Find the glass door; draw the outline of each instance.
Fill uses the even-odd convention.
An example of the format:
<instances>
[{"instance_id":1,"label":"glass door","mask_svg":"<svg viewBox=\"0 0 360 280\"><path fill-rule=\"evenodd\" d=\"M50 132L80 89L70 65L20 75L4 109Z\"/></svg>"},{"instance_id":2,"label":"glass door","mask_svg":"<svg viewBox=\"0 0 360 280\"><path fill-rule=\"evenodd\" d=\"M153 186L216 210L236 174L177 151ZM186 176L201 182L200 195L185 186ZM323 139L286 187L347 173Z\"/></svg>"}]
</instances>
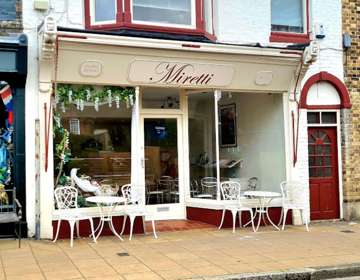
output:
<instances>
[{"instance_id":1,"label":"glass door","mask_svg":"<svg viewBox=\"0 0 360 280\"><path fill-rule=\"evenodd\" d=\"M185 219L185 214L183 184L182 176L183 172L182 160L181 159L183 153L182 148L181 117L172 115L166 116L158 116L151 115L142 117L144 148L143 168L145 169L145 203L149 211L153 214L156 219Z\"/></svg>"}]
</instances>

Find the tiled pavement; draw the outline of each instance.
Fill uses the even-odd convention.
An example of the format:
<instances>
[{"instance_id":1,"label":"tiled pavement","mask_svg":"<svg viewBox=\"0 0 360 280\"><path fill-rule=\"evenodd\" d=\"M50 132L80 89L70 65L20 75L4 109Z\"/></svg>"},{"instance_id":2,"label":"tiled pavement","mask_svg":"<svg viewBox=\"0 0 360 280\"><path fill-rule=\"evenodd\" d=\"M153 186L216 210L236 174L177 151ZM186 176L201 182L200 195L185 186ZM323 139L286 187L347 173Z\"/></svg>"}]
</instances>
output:
<instances>
[{"instance_id":1,"label":"tiled pavement","mask_svg":"<svg viewBox=\"0 0 360 280\"><path fill-rule=\"evenodd\" d=\"M308 267L333 265L353 263L360 263L360 225L337 222L335 223L320 223L311 225L311 232L306 232L304 227L296 227L288 226L284 232L278 232L269 227L261 228L258 233L254 233L247 229L237 229L236 234L232 234L231 229L218 230L214 228L207 228L165 232L160 232L157 241L150 235L146 236L138 235L131 241L126 240L122 242L114 237L101 237L96 245L87 238L74 241L74 248L69 248L69 240L61 240L55 244L49 241L25 240L21 249L17 249L17 242L13 240L0 240L0 254L1 258L0 279L121 279L133 280L180 279L207 276L252 272L263 272L278 271Z\"/></svg>"}]
</instances>

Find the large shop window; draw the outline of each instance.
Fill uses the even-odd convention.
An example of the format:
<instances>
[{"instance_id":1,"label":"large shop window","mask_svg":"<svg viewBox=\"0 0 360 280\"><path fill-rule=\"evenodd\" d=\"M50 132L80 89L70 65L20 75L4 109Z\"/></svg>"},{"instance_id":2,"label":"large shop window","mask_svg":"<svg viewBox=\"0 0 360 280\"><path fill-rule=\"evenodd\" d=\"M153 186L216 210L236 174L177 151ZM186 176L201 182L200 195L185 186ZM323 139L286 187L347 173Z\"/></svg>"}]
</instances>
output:
<instances>
[{"instance_id":1,"label":"large shop window","mask_svg":"<svg viewBox=\"0 0 360 280\"><path fill-rule=\"evenodd\" d=\"M252 190L279 191L279 185L286 177L285 148L283 108L282 96L275 94L252 94L223 92L221 98L218 102L219 152L219 162L216 161L216 137L215 106L214 95L209 93L189 95L189 140L191 197L201 199L222 199L218 190L216 166L220 167L220 182L229 180L239 182L243 191Z\"/></svg>"},{"instance_id":2,"label":"large shop window","mask_svg":"<svg viewBox=\"0 0 360 280\"><path fill-rule=\"evenodd\" d=\"M108 104L98 106L97 110L92 106L86 106L82 110L78 110L76 105L69 105L64 111L57 110L56 115L61 123L62 127L69 131L69 160L64 166L64 173L67 177L68 182L61 181L57 184L69 184L70 176L74 176L90 180L92 184L100 187L101 192L114 194L120 191L121 186L130 182L131 176L131 114L132 110L125 105L121 104L119 109L114 104L110 108ZM81 197L85 197L94 193L88 193L77 184ZM58 167L59 160L55 159L55 168ZM83 206L88 206L83 199ZM55 177L59 171L56 168ZM59 141L55 137L55 143ZM77 172L73 173L76 168Z\"/></svg>"}]
</instances>

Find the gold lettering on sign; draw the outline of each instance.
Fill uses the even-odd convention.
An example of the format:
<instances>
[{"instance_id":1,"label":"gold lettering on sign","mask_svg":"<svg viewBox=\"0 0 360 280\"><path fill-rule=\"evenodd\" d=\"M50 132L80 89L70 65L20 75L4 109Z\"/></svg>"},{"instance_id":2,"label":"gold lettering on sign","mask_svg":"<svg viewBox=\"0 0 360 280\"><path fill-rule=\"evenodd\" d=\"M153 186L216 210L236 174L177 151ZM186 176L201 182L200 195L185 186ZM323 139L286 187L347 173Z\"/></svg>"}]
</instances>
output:
<instances>
[{"instance_id":1,"label":"gold lettering on sign","mask_svg":"<svg viewBox=\"0 0 360 280\"><path fill-rule=\"evenodd\" d=\"M198 85L208 85L212 80L215 74L206 72L199 74L194 74L195 70L193 64L176 64L178 63L173 64L166 62L160 62L155 68L155 73L159 76L155 78L153 77L149 77L150 83L180 84L185 85L183 84Z\"/></svg>"}]
</instances>

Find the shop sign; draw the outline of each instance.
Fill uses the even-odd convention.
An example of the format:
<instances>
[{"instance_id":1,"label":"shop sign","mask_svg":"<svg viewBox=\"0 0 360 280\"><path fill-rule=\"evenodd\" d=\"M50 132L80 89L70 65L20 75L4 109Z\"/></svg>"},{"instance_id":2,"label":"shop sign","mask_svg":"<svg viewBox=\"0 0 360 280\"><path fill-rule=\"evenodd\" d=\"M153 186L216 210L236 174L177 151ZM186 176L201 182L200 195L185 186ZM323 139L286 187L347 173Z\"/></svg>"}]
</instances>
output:
<instances>
[{"instance_id":1,"label":"shop sign","mask_svg":"<svg viewBox=\"0 0 360 280\"><path fill-rule=\"evenodd\" d=\"M154 85L164 85L184 87L184 86L193 87L224 87L230 85L233 79L234 71L234 67L227 65L191 63L160 61L154 61L136 60L130 64L128 78L130 82L135 83Z\"/></svg>"},{"instance_id":2,"label":"shop sign","mask_svg":"<svg viewBox=\"0 0 360 280\"><path fill-rule=\"evenodd\" d=\"M102 66L101 62L94 60L87 60L89 61L84 61L80 66L80 73L82 76L89 77L96 77L100 75L102 71Z\"/></svg>"}]
</instances>

